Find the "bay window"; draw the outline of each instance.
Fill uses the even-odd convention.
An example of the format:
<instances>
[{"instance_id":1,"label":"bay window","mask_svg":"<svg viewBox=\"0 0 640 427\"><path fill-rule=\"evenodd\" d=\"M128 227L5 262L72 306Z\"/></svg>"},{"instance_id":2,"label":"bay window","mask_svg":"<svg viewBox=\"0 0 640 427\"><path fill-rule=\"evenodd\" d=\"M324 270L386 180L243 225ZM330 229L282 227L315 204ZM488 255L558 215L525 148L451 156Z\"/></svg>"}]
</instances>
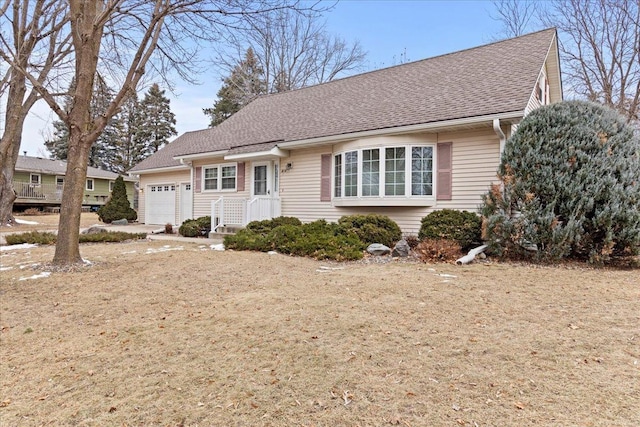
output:
<instances>
[{"instance_id":1,"label":"bay window","mask_svg":"<svg viewBox=\"0 0 640 427\"><path fill-rule=\"evenodd\" d=\"M421 203L425 201L435 200L434 187L434 144L421 144L375 148L364 148L338 153L333 156L333 200L339 204L347 205L352 204L386 204L404 200L410 203L413 198L415 203Z\"/></svg>"}]
</instances>

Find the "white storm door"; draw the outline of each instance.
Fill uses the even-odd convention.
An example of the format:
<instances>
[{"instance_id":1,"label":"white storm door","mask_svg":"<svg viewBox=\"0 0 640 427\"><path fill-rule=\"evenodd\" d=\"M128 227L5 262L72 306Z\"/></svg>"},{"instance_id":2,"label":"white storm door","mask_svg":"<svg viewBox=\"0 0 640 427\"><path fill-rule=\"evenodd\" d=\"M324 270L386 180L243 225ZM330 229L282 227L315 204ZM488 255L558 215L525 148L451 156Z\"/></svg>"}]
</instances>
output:
<instances>
[{"instance_id":1,"label":"white storm door","mask_svg":"<svg viewBox=\"0 0 640 427\"><path fill-rule=\"evenodd\" d=\"M272 179L270 176L270 162L262 162L258 163L253 163L253 170L252 193L253 197L261 197L266 198L271 197L272 193Z\"/></svg>"}]
</instances>

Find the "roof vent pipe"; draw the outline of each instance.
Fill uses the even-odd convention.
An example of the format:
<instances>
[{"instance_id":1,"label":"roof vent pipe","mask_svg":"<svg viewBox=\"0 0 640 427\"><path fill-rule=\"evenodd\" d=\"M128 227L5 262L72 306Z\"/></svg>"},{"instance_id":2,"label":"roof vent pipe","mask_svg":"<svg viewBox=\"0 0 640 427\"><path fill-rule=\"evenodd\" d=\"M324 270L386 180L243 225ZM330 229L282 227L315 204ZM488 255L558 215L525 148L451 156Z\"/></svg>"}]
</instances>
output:
<instances>
[{"instance_id":1,"label":"roof vent pipe","mask_svg":"<svg viewBox=\"0 0 640 427\"><path fill-rule=\"evenodd\" d=\"M502 157L502 154L505 148L506 140L506 136L502 130L501 128L500 119L495 118L497 119L493 119L493 127L494 131L498 136L500 140L500 154Z\"/></svg>"}]
</instances>

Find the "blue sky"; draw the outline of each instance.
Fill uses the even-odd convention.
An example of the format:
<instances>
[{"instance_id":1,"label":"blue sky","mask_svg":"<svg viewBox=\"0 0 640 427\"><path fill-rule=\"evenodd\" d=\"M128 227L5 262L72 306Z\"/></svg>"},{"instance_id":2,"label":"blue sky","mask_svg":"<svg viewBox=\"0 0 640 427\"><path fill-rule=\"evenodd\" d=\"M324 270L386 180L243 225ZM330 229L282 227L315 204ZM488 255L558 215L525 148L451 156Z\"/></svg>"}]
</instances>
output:
<instances>
[{"instance_id":1,"label":"blue sky","mask_svg":"<svg viewBox=\"0 0 640 427\"><path fill-rule=\"evenodd\" d=\"M328 30L349 41L358 40L368 55L364 71L391 66L400 62L404 54L410 62L489 43L499 35L502 25L490 17L494 9L492 1L468 0L437 1L421 0L394 1L380 0L341 0L326 16ZM212 106L220 83L220 76L203 74L198 77L203 85L195 86L177 82L175 94L166 93L171 99L171 108L176 115L178 135L188 131L206 128L208 121L201 108ZM30 156L49 156L42 141L51 133L51 123L57 118L42 102L32 111L25 124L21 152L26 150Z\"/></svg>"}]
</instances>

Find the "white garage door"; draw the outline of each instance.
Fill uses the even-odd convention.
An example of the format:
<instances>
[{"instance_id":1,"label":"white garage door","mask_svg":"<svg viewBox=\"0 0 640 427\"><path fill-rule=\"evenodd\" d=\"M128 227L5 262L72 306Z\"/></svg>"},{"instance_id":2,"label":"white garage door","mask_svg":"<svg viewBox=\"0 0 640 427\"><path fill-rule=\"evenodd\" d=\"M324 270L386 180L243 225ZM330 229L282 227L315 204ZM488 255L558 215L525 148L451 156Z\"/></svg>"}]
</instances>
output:
<instances>
[{"instance_id":1,"label":"white garage door","mask_svg":"<svg viewBox=\"0 0 640 427\"><path fill-rule=\"evenodd\" d=\"M176 202L176 186L173 184L162 184L160 185L148 185L146 191L146 203L145 224L153 224L164 225L168 223L175 224Z\"/></svg>"}]
</instances>

